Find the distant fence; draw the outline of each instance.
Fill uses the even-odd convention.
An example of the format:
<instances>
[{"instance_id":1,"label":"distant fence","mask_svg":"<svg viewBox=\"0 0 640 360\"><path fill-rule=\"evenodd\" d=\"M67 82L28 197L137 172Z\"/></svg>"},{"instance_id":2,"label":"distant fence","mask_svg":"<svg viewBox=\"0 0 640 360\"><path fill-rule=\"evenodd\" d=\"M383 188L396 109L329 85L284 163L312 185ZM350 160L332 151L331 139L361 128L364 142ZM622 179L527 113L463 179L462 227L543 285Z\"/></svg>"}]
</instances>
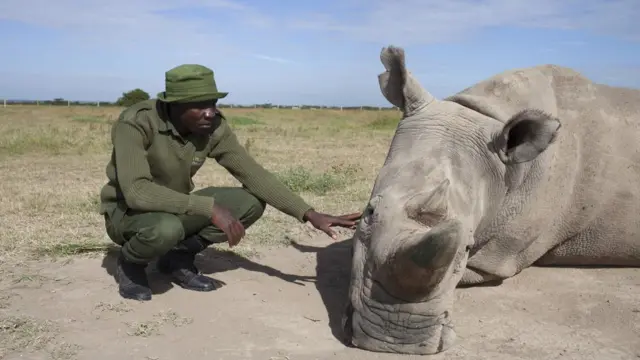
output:
<instances>
[{"instance_id":1,"label":"distant fence","mask_svg":"<svg viewBox=\"0 0 640 360\"><path fill-rule=\"evenodd\" d=\"M362 106L331 106L309 105L277 105L268 103L266 104L240 105L236 104L218 104L218 107L223 108L231 108L248 109L252 108L269 109L306 109L315 110L319 109L338 110L376 110L381 111L398 110L397 107ZM121 106L114 102L101 102L75 101L62 99L46 100L11 100L7 99L2 101L2 106L6 107L10 105L25 105L48 106L85 106L108 107L119 107Z\"/></svg>"}]
</instances>

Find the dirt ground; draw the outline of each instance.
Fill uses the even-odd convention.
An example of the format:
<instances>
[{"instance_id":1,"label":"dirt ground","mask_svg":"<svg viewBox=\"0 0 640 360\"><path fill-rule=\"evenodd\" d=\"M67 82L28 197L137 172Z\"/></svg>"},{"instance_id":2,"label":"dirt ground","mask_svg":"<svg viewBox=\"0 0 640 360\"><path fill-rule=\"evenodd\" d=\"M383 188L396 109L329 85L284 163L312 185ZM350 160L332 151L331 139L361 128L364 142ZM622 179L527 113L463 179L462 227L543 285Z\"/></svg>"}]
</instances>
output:
<instances>
[{"instance_id":1,"label":"dirt ground","mask_svg":"<svg viewBox=\"0 0 640 360\"><path fill-rule=\"evenodd\" d=\"M258 259L250 260L212 250L202 255L197 262L203 271L227 283L221 289L208 293L191 292L173 285L150 267L154 297L151 302L142 303L120 299L112 276L114 257L111 253L103 258L78 258L68 261L23 264L16 279L9 271L3 278L0 294L12 299L2 311L3 317L14 315L23 319L23 324L15 328L17 343L4 339L4 360L23 359L221 359L410 359L419 357L375 353L343 346L336 337L339 331L340 313L347 291L349 271L349 241L334 243L326 236L321 235L304 243L265 252ZM614 269L532 268L497 287L458 289L454 317L459 337L456 346L443 354L426 358L439 359L589 359L605 360L640 359L640 269ZM19 338L19 332L30 332L30 338ZM12 336L11 331L5 331L2 336Z\"/></svg>"}]
</instances>

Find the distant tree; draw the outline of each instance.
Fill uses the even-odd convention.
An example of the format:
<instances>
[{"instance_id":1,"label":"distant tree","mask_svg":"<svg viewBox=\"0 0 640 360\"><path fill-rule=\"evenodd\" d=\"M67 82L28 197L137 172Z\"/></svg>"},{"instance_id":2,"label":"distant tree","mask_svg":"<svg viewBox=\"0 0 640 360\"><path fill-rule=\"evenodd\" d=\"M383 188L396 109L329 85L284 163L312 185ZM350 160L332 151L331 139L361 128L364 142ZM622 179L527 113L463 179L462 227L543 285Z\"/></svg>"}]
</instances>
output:
<instances>
[{"instance_id":1,"label":"distant tree","mask_svg":"<svg viewBox=\"0 0 640 360\"><path fill-rule=\"evenodd\" d=\"M150 95L142 89L137 88L135 89L124 93L116 102L117 105L127 107L136 104L136 103L150 99Z\"/></svg>"}]
</instances>

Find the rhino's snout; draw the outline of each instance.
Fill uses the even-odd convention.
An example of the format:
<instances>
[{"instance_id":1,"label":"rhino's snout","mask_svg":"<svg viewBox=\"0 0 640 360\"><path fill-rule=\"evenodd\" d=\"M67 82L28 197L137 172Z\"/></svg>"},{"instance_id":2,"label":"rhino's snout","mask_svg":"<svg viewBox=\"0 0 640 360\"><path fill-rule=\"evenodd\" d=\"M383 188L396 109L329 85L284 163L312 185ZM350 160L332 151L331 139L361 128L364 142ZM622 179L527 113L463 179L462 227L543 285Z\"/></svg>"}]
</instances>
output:
<instances>
[{"instance_id":1,"label":"rhino's snout","mask_svg":"<svg viewBox=\"0 0 640 360\"><path fill-rule=\"evenodd\" d=\"M359 348L373 352L392 353L410 355L434 355L445 351L452 347L456 341L456 333L449 319L448 311L440 315L415 321L410 318L417 318L421 315L413 314L404 316L405 318L397 322L389 319L394 315L388 314L389 318L379 323L381 317L374 317L366 318L365 312L357 311L348 311L343 318L343 325L344 331L343 342L346 346Z\"/></svg>"},{"instance_id":2,"label":"rhino's snout","mask_svg":"<svg viewBox=\"0 0 640 360\"><path fill-rule=\"evenodd\" d=\"M450 298L453 292L419 303L394 302L390 295L385 296L387 289L381 288L379 283L373 283L372 288L373 296L367 292L360 294L358 300L348 302L344 308L342 316L342 334L341 339L344 345L374 352L379 352L420 355L431 355L446 351L456 342L456 334L450 316Z\"/></svg>"}]
</instances>

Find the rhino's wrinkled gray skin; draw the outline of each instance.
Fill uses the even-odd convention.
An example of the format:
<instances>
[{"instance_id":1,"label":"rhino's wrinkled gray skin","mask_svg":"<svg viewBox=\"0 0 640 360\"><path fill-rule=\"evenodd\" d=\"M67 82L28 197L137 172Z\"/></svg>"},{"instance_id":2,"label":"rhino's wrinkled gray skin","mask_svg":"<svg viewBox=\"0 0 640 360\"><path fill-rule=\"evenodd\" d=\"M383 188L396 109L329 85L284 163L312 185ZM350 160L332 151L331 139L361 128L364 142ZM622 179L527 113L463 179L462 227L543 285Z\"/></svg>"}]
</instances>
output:
<instances>
[{"instance_id":1,"label":"rhino's wrinkled gray skin","mask_svg":"<svg viewBox=\"0 0 640 360\"><path fill-rule=\"evenodd\" d=\"M346 341L357 347L371 351L416 354L435 354L446 350L457 341L451 320L455 287L459 284L475 284L512 277L531 265L599 265L640 266L640 91L598 85L570 69L554 66L544 66L503 72L444 100L437 100L423 88L405 67L403 48L389 47L382 50L381 59L386 71L379 76L380 88L387 100L403 110L403 118L396 131L384 164L379 173L362 220L355 232L349 302L343 320Z\"/></svg>"}]
</instances>

